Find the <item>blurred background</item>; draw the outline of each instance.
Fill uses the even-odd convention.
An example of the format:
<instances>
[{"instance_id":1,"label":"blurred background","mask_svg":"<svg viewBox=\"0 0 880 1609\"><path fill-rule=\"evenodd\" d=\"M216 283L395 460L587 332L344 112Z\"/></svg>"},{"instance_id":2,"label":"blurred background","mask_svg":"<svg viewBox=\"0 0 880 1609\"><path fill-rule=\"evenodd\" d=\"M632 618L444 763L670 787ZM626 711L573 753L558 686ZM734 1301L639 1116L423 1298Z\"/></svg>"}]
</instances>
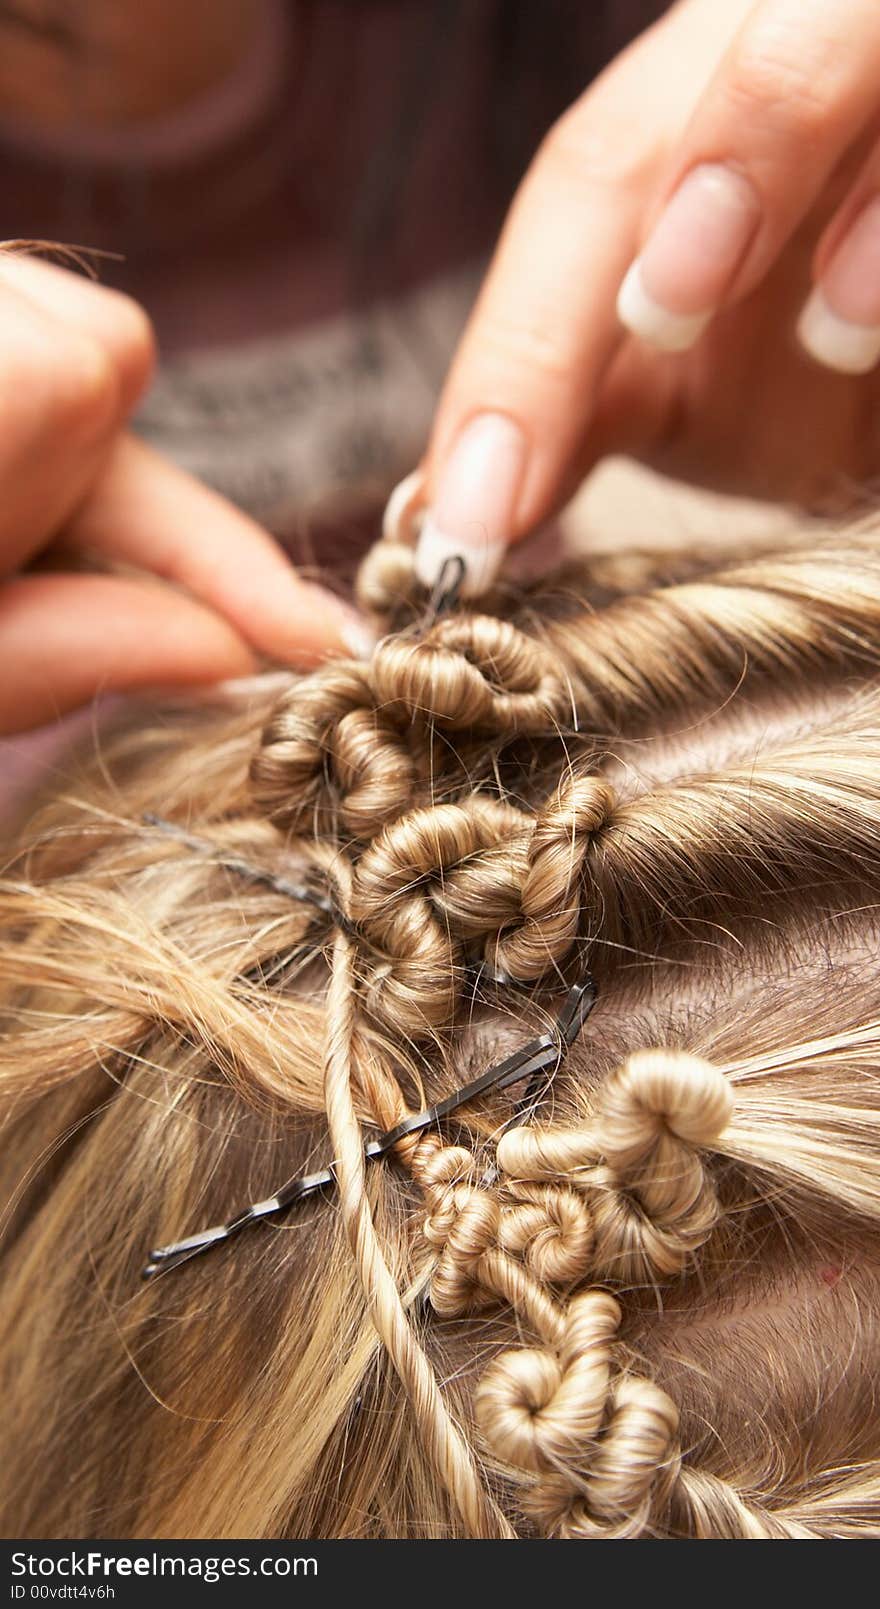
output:
<instances>
[{"instance_id":1,"label":"blurred background","mask_svg":"<svg viewBox=\"0 0 880 1609\"><path fill-rule=\"evenodd\" d=\"M0 0L0 237L42 240L83 248L102 282L128 290L147 308L158 332L161 368L135 423L145 437L267 524L301 563L348 569L371 534L388 490L416 461L425 442L436 394L512 192L549 125L623 45L666 7L644 0L200 0Z\"/></svg>"}]
</instances>

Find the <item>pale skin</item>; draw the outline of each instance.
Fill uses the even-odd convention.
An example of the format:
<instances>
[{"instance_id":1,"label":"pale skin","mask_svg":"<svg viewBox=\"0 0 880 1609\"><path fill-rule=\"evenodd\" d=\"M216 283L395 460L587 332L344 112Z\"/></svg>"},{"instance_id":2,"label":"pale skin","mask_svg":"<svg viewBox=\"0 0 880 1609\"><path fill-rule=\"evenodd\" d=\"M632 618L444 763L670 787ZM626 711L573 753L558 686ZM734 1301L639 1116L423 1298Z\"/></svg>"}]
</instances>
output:
<instances>
[{"instance_id":1,"label":"pale skin","mask_svg":"<svg viewBox=\"0 0 880 1609\"><path fill-rule=\"evenodd\" d=\"M880 6L869 0L681 0L602 75L551 130L519 189L468 328L450 367L423 467L421 497L435 532L423 572L446 546L482 556L470 569L476 592L509 547L560 506L596 460L624 451L695 481L816 505L878 470L878 370L845 373L807 356L795 336L798 314L813 285L823 293L858 359L880 346L880 206L871 227L880 176ZM87 701L96 691L211 682L248 673L263 657L303 666L364 643L351 612L329 594L300 580L277 545L250 520L125 433L125 421L149 378L154 355L148 322L133 302L60 269L0 255L0 731L20 731ZM748 227L734 252L729 211L719 238L671 241L666 210L693 173L731 181ZM670 354L625 328L616 309L621 283L635 260L656 299L662 289L674 318L706 317L690 347ZM509 431L493 461L491 435L480 440L450 493L456 449L472 422L500 418Z\"/></svg>"},{"instance_id":2,"label":"pale skin","mask_svg":"<svg viewBox=\"0 0 880 1609\"><path fill-rule=\"evenodd\" d=\"M558 508L601 456L629 452L675 475L730 489L815 504L850 482L876 474L880 458L877 373L843 375L807 356L795 335L799 311L814 285L833 290L841 316L880 328L880 208L867 241L849 234L880 189L880 7L867 0L682 0L609 67L551 130L518 191L471 319L447 376L424 465L424 502L452 546L475 543L480 571L496 567L504 550ZM699 240L664 246L665 293L679 296L676 313L712 313L689 351L663 352L625 329L615 307L621 283L688 174L707 167L732 173L751 207L747 240L726 267ZM516 423L525 445L513 468L507 441L464 464L463 493L456 495L454 450L469 425L486 414Z\"/></svg>"},{"instance_id":3,"label":"pale skin","mask_svg":"<svg viewBox=\"0 0 880 1609\"><path fill-rule=\"evenodd\" d=\"M96 694L155 686L206 684L252 672L261 656L308 667L328 654L351 653L350 633L360 625L350 610L327 592L301 580L278 545L254 522L125 431L125 421L149 379L154 359L152 332L145 314L130 299L49 264L0 253L0 733L26 730L80 705Z\"/></svg>"}]
</instances>

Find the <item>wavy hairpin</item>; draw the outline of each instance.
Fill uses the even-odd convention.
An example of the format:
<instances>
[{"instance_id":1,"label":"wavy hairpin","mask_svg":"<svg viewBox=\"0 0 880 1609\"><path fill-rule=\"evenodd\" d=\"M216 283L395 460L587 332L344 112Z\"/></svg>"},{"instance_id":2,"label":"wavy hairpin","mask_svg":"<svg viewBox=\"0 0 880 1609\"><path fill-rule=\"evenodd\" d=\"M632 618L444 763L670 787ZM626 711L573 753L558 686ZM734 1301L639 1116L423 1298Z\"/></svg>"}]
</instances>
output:
<instances>
[{"instance_id":1,"label":"wavy hairpin","mask_svg":"<svg viewBox=\"0 0 880 1609\"><path fill-rule=\"evenodd\" d=\"M428 1108L405 1119L399 1125L365 1144L364 1155L370 1162L382 1158L403 1139L438 1123L487 1091L501 1089L526 1080L528 1089L514 1116L522 1121L522 1108L533 1104L537 1087L554 1077L568 1049L575 1042L595 1003L597 992L593 979L589 975L570 989L551 1029L533 1039L463 1087ZM231 1238L246 1225L285 1210L335 1183L333 1166L292 1179L268 1199L248 1205L226 1223L205 1230L174 1243L154 1249L143 1271L144 1279L177 1266Z\"/></svg>"}]
</instances>

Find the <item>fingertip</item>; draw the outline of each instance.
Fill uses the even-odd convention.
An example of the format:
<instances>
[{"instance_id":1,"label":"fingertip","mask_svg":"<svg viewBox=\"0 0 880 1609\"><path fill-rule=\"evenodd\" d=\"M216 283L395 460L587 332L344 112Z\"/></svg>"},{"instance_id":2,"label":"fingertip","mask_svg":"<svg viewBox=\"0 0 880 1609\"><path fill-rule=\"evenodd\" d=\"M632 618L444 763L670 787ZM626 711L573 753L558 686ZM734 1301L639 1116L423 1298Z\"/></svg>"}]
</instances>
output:
<instances>
[{"instance_id":1,"label":"fingertip","mask_svg":"<svg viewBox=\"0 0 880 1609\"><path fill-rule=\"evenodd\" d=\"M417 577L428 590L437 584L445 564L453 559L460 559L464 565L460 594L465 597L479 596L489 588L499 573L507 552L508 544L502 541L485 540L474 544L466 544L461 538L446 531L430 516L424 520L415 553L415 569Z\"/></svg>"},{"instance_id":2,"label":"fingertip","mask_svg":"<svg viewBox=\"0 0 880 1609\"><path fill-rule=\"evenodd\" d=\"M42 311L60 320L69 329L79 329L100 345L114 369L119 412L127 416L151 380L156 361L156 341L152 324L145 310L128 294L91 280L82 274L30 255L16 254L0 255L0 277Z\"/></svg>"},{"instance_id":3,"label":"fingertip","mask_svg":"<svg viewBox=\"0 0 880 1609\"><path fill-rule=\"evenodd\" d=\"M240 631L257 650L278 663L304 670L311 669L329 659L339 657L365 659L370 657L377 639L367 621L352 608L319 584L301 579L292 565L282 556L282 563L270 587L271 576L264 577L266 584L250 593L249 607L239 609L236 620Z\"/></svg>"},{"instance_id":4,"label":"fingertip","mask_svg":"<svg viewBox=\"0 0 880 1609\"><path fill-rule=\"evenodd\" d=\"M676 313L663 305L650 294L645 286L639 259L632 263L621 284L617 297L616 308L619 321L634 336L658 350L671 353L686 351L694 345L711 320L712 311L692 314Z\"/></svg>"},{"instance_id":5,"label":"fingertip","mask_svg":"<svg viewBox=\"0 0 880 1609\"><path fill-rule=\"evenodd\" d=\"M434 586L446 561L459 557L465 565L462 589L465 596L475 596L485 591L496 577L510 543L522 533L518 519L518 506L528 461L528 443L524 429L516 419L493 409L474 413L458 432L445 458L435 469L435 494L426 511L416 548L415 569L424 586Z\"/></svg>"},{"instance_id":6,"label":"fingertip","mask_svg":"<svg viewBox=\"0 0 880 1609\"><path fill-rule=\"evenodd\" d=\"M361 616L352 615L341 624L339 635L343 646L347 653L357 660L367 660L371 657L379 636Z\"/></svg>"},{"instance_id":7,"label":"fingertip","mask_svg":"<svg viewBox=\"0 0 880 1609\"><path fill-rule=\"evenodd\" d=\"M820 288L813 291L805 304L798 321L797 334L799 342L808 355L823 366L840 373L855 375L866 374L875 368L880 360L880 326L859 324L842 317L832 309Z\"/></svg>"},{"instance_id":8,"label":"fingertip","mask_svg":"<svg viewBox=\"0 0 880 1609\"><path fill-rule=\"evenodd\" d=\"M802 311L798 325L798 337L805 350L821 364L843 373L857 375L871 372L880 359L880 198L875 192L848 223L833 252L817 275L817 282Z\"/></svg>"},{"instance_id":9,"label":"fingertip","mask_svg":"<svg viewBox=\"0 0 880 1609\"><path fill-rule=\"evenodd\" d=\"M385 506L382 522L382 540L390 542L410 540L416 527L419 510L423 507L425 494L425 475L422 468L418 467L397 484L392 491Z\"/></svg>"},{"instance_id":10,"label":"fingertip","mask_svg":"<svg viewBox=\"0 0 880 1609\"><path fill-rule=\"evenodd\" d=\"M368 627L355 611L319 584L303 580L279 543L244 513L134 437L122 437L108 469L70 530L74 545L142 569L173 583L227 622L258 654L285 665L308 668L333 655L362 656L372 648Z\"/></svg>"},{"instance_id":11,"label":"fingertip","mask_svg":"<svg viewBox=\"0 0 880 1609\"><path fill-rule=\"evenodd\" d=\"M15 665L15 677L0 685L0 731L23 731L89 702L98 693L129 693L172 688L199 687L253 673L258 663L250 648L228 622L169 588L110 576L48 572L24 575L6 582L0 590L0 663Z\"/></svg>"}]
</instances>

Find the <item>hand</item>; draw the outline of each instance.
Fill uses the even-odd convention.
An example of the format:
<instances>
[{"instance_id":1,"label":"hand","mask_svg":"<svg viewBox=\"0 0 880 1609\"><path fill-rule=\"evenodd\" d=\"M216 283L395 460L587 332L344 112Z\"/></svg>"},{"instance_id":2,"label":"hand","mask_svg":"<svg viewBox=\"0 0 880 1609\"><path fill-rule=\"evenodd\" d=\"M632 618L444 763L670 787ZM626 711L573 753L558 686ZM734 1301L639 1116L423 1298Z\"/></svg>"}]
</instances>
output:
<instances>
[{"instance_id":1,"label":"hand","mask_svg":"<svg viewBox=\"0 0 880 1609\"><path fill-rule=\"evenodd\" d=\"M450 552L465 552L470 590L483 590L506 550L563 502L594 463L608 452L628 452L674 474L722 488L825 507L842 489L880 469L880 379L872 371L880 356L880 7L870 0L683 0L621 56L551 131L520 188L443 392L422 477L427 511L416 562L429 584Z\"/></svg>"},{"instance_id":2,"label":"hand","mask_svg":"<svg viewBox=\"0 0 880 1609\"><path fill-rule=\"evenodd\" d=\"M151 685L205 683L251 671L257 653L297 664L311 664L329 652L352 652L358 618L322 589L300 581L277 544L248 518L123 430L124 422L149 378L154 355L147 317L130 299L48 264L0 253L0 732L18 732L75 707L100 690L133 689Z\"/></svg>"}]
</instances>

